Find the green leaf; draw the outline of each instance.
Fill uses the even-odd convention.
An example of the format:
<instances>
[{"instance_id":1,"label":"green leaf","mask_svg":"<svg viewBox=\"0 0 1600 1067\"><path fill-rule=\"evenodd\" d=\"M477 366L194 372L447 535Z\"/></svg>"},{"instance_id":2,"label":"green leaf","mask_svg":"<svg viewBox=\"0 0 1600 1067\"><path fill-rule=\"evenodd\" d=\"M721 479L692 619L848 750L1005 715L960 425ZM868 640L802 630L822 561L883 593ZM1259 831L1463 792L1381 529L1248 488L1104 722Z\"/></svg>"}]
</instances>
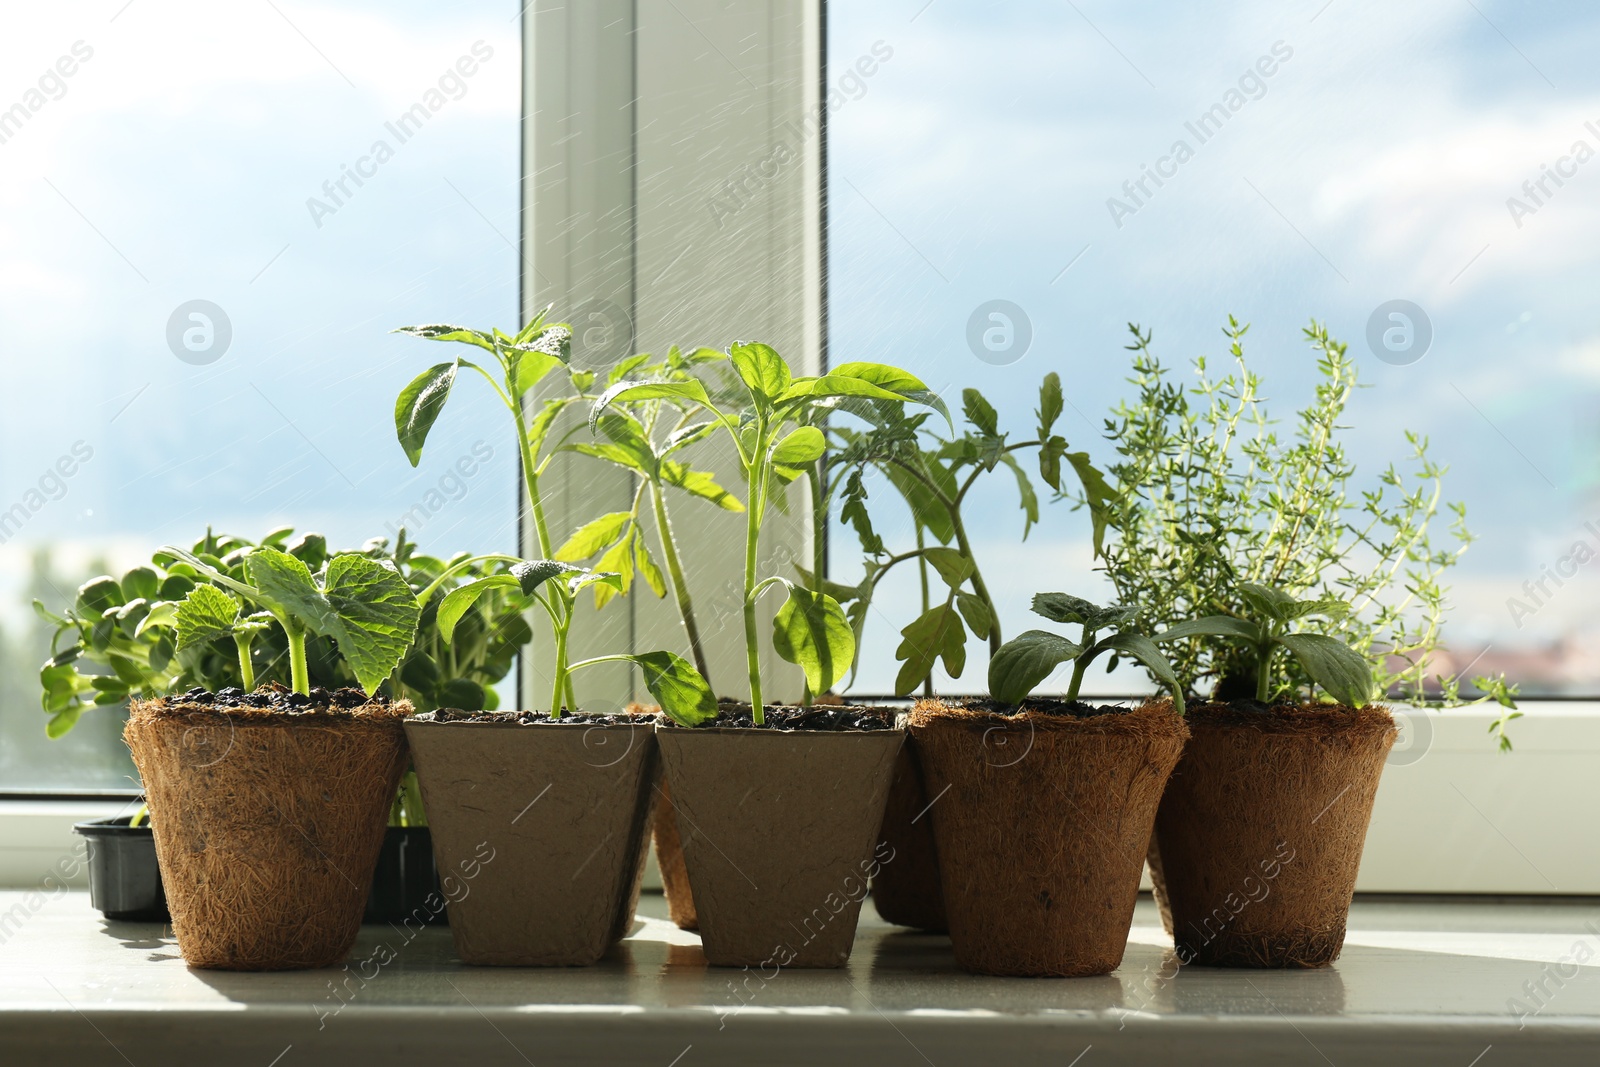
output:
<instances>
[{"instance_id":1,"label":"green leaf","mask_svg":"<svg viewBox=\"0 0 1600 1067\"><path fill-rule=\"evenodd\" d=\"M1092 520L1094 554L1097 558L1102 556L1104 537L1111 513L1111 505L1119 499L1119 495L1106 481L1104 476L1091 462L1087 452L1072 452L1064 456L1072 465L1084 489Z\"/></svg>"},{"instance_id":2,"label":"green leaf","mask_svg":"<svg viewBox=\"0 0 1600 1067\"><path fill-rule=\"evenodd\" d=\"M120 586L125 596L130 599L141 598L152 600L159 596L160 579L154 570L148 567L140 566L130 570L123 576Z\"/></svg>"},{"instance_id":3,"label":"green leaf","mask_svg":"<svg viewBox=\"0 0 1600 1067\"><path fill-rule=\"evenodd\" d=\"M1037 630L1030 630L1003 644L991 659L988 672L988 684L991 697L1004 704L1015 704L1020 702L1061 664L1075 659L1084 651L1079 645L1057 635Z\"/></svg>"},{"instance_id":4,"label":"green leaf","mask_svg":"<svg viewBox=\"0 0 1600 1067\"><path fill-rule=\"evenodd\" d=\"M231 634L241 606L239 601L215 586L203 585L194 588L177 607L175 619L177 627L177 651L182 651Z\"/></svg>"},{"instance_id":5,"label":"green leaf","mask_svg":"<svg viewBox=\"0 0 1600 1067\"><path fill-rule=\"evenodd\" d=\"M1267 617L1280 624L1289 622L1295 617L1293 613L1296 606L1295 599L1285 592L1262 584L1250 582L1239 582L1237 588L1239 593L1254 612Z\"/></svg>"},{"instance_id":6,"label":"green leaf","mask_svg":"<svg viewBox=\"0 0 1600 1067\"><path fill-rule=\"evenodd\" d=\"M441 638L448 644L453 642L454 632L462 617L483 595L494 590L519 590L522 584L514 574L500 574L483 577L464 584L450 591L438 604L436 616L436 625Z\"/></svg>"},{"instance_id":7,"label":"green leaf","mask_svg":"<svg viewBox=\"0 0 1600 1067\"><path fill-rule=\"evenodd\" d=\"M812 695L824 694L849 670L855 654L855 636L849 621L840 605L830 596L790 584L789 596L774 618L773 644L781 658L802 667Z\"/></svg>"},{"instance_id":8,"label":"green leaf","mask_svg":"<svg viewBox=\"0 0 1600 1067\"><path fill-rule=\"evenodd\" d=\"M601 609L614 597L626 594L631 586L634 573L633 542L639 534L635 526L628 534L616 542L596 563L596 572L611 574L618 580L614 582L582 583L594 585L594 599L596 610ZM573 585L574 591L583 586Z\"/></svg>"},{"instance_id":9,"label":"green leaf","mask_svg":"<svg viewBox=\"0 0 1600 1067\"><path fill-rule=\"evenodd\" d=\"M998 434L998 415L996 411L976 389L968 388L963 390L963 414L983 434L992 436Z\"/></svg>"},{"instance_id":10,"label":"green leaf","mask_svg":"<svg viewBox=\"0 0 1600 1067\"><path fill-rule=\"evenodd\" d=\"M651 555L643 535L634 537L635 561L639 574L658 597L665 597L667 593L665 577Z\"/></svg>"},{"instance_id":11,"label":"green leaf","mask_svg":"<svg viewBox=\"0 0 1600 1067\"><path fill-rule=\"evenodd\" d=\"M513 564L509 569L509 573L517 580L521 594L531 597L541 584L559 576L583 571L584 569L566 562L550 560L530 560Z\"/></svg>"},{"instance_id":12,"label":"green leaf","mask_svg":"<svg viewBox=\"0 0 1600 1067\"><path fill-rule=\"evenodd\" d=\"M663 457L706 438L715 431L719 423L710 420L681 427L669 434L664 447L659 455Z\"/></svg>"},{"instance_id":13,"label":"green leaf","mask_svg":"<svg viewBox=\"0 0 1600 1067\"><path fill-rule=\"evenodd\" d=\"M826 438L821 430L813 426L801 426L794 430L774 446L771 455L772 463L793 468L806 466L821 458L826 450Z\"/></svg>"},{"instance_id":14,"label":"green leaf","mask_svg":"<svg viewBox=\"0 0 1600 1067\"><path fill-rule=\"evenodd\" d=\"M305 563L310 570L315 571L321 568L328 558L327 540L323 534L308 531L302 534L293 542L284 551Z\"/></svg>"},{"instance_id":15,"label":"green leaf","mask_svg":"<svg viewBox=\"0 0 1600 1067\"><path fill-rule=\"evenodd\" d=\"M489 707L488 695L484 687L474 680L465 678L456 678L446 681L439 689L436 697L440 707L451 707L469 711L484 710Z\"/></svg>"},{"instance_id":16,"label":"green leaf","mask_svg":"<svg viewBox=\"0 0 1600 1067\"><path fill-rule=\"evenodd\" d=\"M80 706L75 706L64 709L52 716L46 727L47 738L54 739L62 737L71 730L78 720L84 709Z\"/></svg>"},{"instance_id":17,"label":"green leaf","mask_svg":"<svg viewBox=\"0 0 1600 1067\"><path fill-rule=\"evenodd\" d=\"M729 348L729 357L736 372L744 383L758 399L769 404L777 401L789 388L792 378L790 369L781 356L768 345L757 342L736 342Z\"/></svg>"},{"instance_id":18,"label":"green leaf","mask_svg":"<svg viewBox=\"0 0 1600 1067\"><path fill-rule=\"evenodd\" d=\"M1081 598L1062 593L1040 593L1033 597L1031 611L1055 622L1070 624L1081 624L1091 631L1125 623L1133 618L1137 612L1135 608L1116 605L1101 607Z\"/></svg>"},{"instance_id":19,"label":"green leaf","mask_svg":"<svg viewBox=\"0 0 1600 1067\"><path fill-rule=\"evenodd\" d=\"M937 660L943 658L947 674L958 678L964 668L966 635L958 611L946 604L933 607L902 630L902 641L895 651L896 659L905 661L897 675L895 686L896 695L907 695L929 677Z\"/></svg>"},{"instance_id":20,"label":"green leaf","mask_svg":"<svg viewBox=\"0 0 1600 1067\"><path fill-rule=\"evenodd\" d=\"M1044 377L1040 391L1040 406L1036 413L1039 421L1039 429L1038 436L1041 441L1049 439L1055 423L1063 411L1063 395L1059 374L1052 372Z\"/></svg>"},{"instance_id":21,"label":"green leaf","mask_svg":"<svg viewBox=\"0 0 1600 1067\"><path fill-rule=\"evenodd\" d=\"M190 578L182 575L170 574L162 582L158 591L157 598L162 601L177 601L183 599L189 591L196 587L196 583Z\"/></svg>"},{"instance_id":22,"label":"green leaf","mask_svg":"<svg viewBox=\"0 0 1600 1067\"><path fill-rule=\"evenodd\" d=\"M77 592L76 607L79 614L96 618L109 608L121 605L127 601L119 583L112 576L104 575L92 579L80 586Z\"/></svg>"},{"instance_id":23,"label":"green leaf","mask_svg":"<svg viewBox=\"0 0 1600 1067\"><path fill-rule=\"evenodd\" d=\"M586 571L568 580L568 586L571 593L576 594L584 588L594 585L603 584L622 592L622 576L615 572Z\"/></svg>"},{"instance_id":24,"label":"green leaf","mask_svg":"<svg viewBox=\"0 0 1600 1067\"><path fill-rule=\"evenodd\" d=\"M398 438L413 468L419 464L427 436L448 399L461 361L434 365L410 382L398 396L395 409L395 421Z\"/></svg>"},{"instance_id":25,"label":"green leaf","mask_svg":"<svg viewBox=\"0 0 1600 1067\"><path fill-rule=\"evenodd\" d=\"M740 513L745 512L745 507L738 498L718 484L711 473L696 470L675 461L663 460L660 464L660 476L663 483L708 501L728 511Z\"/></svg>"},{"instance_id":26,"label":"green leaf","mask_svg":"<svg viewBox=\"0 0 1600 1067\"><path fill-rule=\"evenodd\" d=\"M614 403L621 401L635 401L653 399L678 399L691 401L714 411L703 385L697 380L657 382L622 381L608 388L592 405L589 421L592 432L597 428L599 417Z\"/></svg>"},{"instance_id":27,"label":"green leaf","mask_svg":"<svg viewBox=\"0 0 1600 1067\"><path fill-rule=\"evenodd\" d=\"M1001 453L998 458L1014 473L1018 488L1020 505L1025 514L1025 523L1022 536L1025 541L1032 526L1039 521L1039 504L1036 494L1026 473L1014 456L1008 453Z\"/></svg>"},{"instance_id":28,"label":"green leaf","mask_svg":"<svg viewBox=\"0 0 1600 1067\"><path fill-rule=\"evenodd\" d=\"M830 369L825 377L854 379L891 393L900 400L919 404L934 409L953 426L949 411L942 399L919 379L900 368L882 364L863 362L850 362ZM850 396L854 395L871 396L867 393L841 392L832 395Z\"/></svg>"},{"instance_id":29,"label":"green leaf","mask_svg":"<svg viewBox=\"0 0 1600 1067\"><path fill-rule=\"evenodd\" d=\"M491 352L495 351L494 339L489 335L479 331L460 326L444 324L428 324L397 328L391 332L432 340L460 342L471 344Z\"/></svg>"},{"instance_id":30,"label":"green leaf","mask_svg":"<svg viewBox=\"0 0 1600 1067\"><path fill-rule=\"evenodd\" d=\"M327 634L332 623L333 610L317 586L304 561L274 549L259 549L246 558L246 570L250 579L266 599L317 633Z\"/></svg>"},{"instance_id":31,"label":"green leaf","mask_svg":"<svg viewBox=\"0 0 1600 1067\"><path fill-rule=\"evenodd\" d=\"M971 632L981 640L987 640L994 625L993 615L986 603L974 593L958 592L956 598L957 605Z\"/></svg>"},{"instance_id":32,"label":"green leaf","mask_svg":"<svg viewBox=\"0 0 1600 1067\"><path fill-rule=\"evenodd\" d=\"M669 651L656 651L630 656L642 669L645 685L665 713L681 725L691 727L715 718L717 714L717 702L709 684L690 663Z\"/></svg>"},{"instance_id":33,"label":"green leaf","mask_svg":"<svg viewBox=\"0 0 1600 1067\"><path fill-rule=\"evenodd\" d=\"M1341 704L1354 708L1364 707L1371 699L1375 687L1371 662L1342 641L1324 635L1308 634L1286 634L1278 639L1295 657L1313 680Z\"/></svg>"},{"instance_id":34,"label":"green leaf","mask_svg":"<svg viewBox=\"0 0 1600 1067\"><path fill-rule=\"evenodd\" d=\"M1206 636L1236 637L1254 643L1259 643L1264 636L1257 625L1248 621L1228 616L1209 616L1198 619L1183 621L1154 636L1153 641L1164 642Z\"/></svg>"},{"instance_id":35,"label":"green leaf","mask_svg":"<svg viewBox=\"0 0 1600 1067\"><path fill-rule=\"evenodd\" d=\"M1137 633L1126 632L1116 634L1101 641L1091 650L1090 661L1107 649L1132 656L1146 666L1152 675L1170 690L1180 714L1183 714L1182 687L1170 663L1154 642L1149 638Z\"/></svg>"},{"instance_id":36,"label":"green leaf","mask_svg":"<svg viewBox=\"0 0 1600 1067\"><path fill-rule=\"evenodd\" d=\"M413 590L392 564L352 553L336 555L327 566L325 596L337 625L328 631L365 692L370 696L395 668L412 644L420 615L420 605Z\"/></svg>"},{"instance_id":37,"label":"green leaf","mask_svg":"<svg viewBox=\"0 0 1600 1067\"><path fill-rule=\"evenodd\" d=\"M924 557L950 587L957 588L971 577L976 569L974 561L964 555L958 549L946 547L933 547L924 551Z\"/></svg>"},{"instance_id":38,"label":"green leaf","mask_svg":"<svg viewBox=\"0 0 1600 1067\"><path fill-rule=\"evenodd\" d=\"M614 543L628 528L634 517L631 510L605 514L580 527L555 553L556 561L579 561L588 559Z\"/></svg>"},{"instance_id":39,"label":"green leaf","mask_svg":"<svg viewBox=\"0 0 1600 1067\"><path fill-rule=\"evenodd\" d=\"M442 682L442 675L438 664L433 657L422 651L414 651L406 659L400 669L400 680L403 685L418 692L431 701Z\"/></svg>"},{"instance_id":40,"label":"green leaf","mask_svg":"<svg viewBox=\"0 0 1600 1067\"><path fill-rule=\"evenodd\" d=\"M636 468L648 474L654 470L656 459L655 454L641 423L630 414L613 411L601 416L597 423L598 430L616 445L634 457Z\"/></svg>"}]
</instances>

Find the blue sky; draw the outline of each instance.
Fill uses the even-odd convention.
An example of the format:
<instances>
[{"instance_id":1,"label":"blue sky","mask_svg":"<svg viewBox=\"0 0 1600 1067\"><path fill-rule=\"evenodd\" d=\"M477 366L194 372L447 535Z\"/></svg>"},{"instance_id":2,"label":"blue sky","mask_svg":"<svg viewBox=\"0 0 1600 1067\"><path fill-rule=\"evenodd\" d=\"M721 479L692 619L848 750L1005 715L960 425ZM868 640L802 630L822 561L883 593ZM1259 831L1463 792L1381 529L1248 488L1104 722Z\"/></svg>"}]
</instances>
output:
<instances>
[{"instance_id":1,"label":"blue sky","mask_svg":"<svg viewBox=\"0 0 1600 1067\"><path fill-rule=\"evenodd\" d=\"M1314 384L1299 329L1316 316L1352 347L1367 385L1350 408L1350 450L1367 478L1406 455L1404 428L1429 435L1435 457L1451 465L1446 495L1466 501L1476 542L1457 571L1450 637L1461 644L1523 643L1590 628L1596 576L1584 572L1521 629L1513 626L1504 601L1600 518L1594 492L1600 346L1593 249L1600 234L1600 158L1586 163L1517 226L1505 203L1581 140L1600 150L1600 75L1589 53L1600 11L1579 3L1447 2L1137 3L911 0L830 5L830 61L835 78L880 40L894 53L831 118L831 341L834 357L898 362L938 385L979 386L1002 411L1029 412L1040 376L1060 371L1072 403L1063 425L1071 442L1109 460L1099 421L1126 392L1126 322L1143 323L1168 366L1226 353L1219 330L1229 312L1252 324L1247 351L1285 419ZM1044 587L1096 593L1081 517L1057 513L1020 548L1011 487L1001 483L979 503L989 571L1000 574L1009 632L1028 626L1027 595ZM1019 363L995 368L973 358L963 335L972 308L994 297L1020 304L1033 324L1033 346ZM1424 359L1406 367L1380 363L1363 339L1369 314L1391 298L1416 301L1432 319L1435 340ZM1117 225L1106 203L1183 139L1194 154ZM1276 49L1272 76L1250 80L1244 104L1203 144L1186 128ZM893 627L879 617L862 684L882 689L893 676ZM894 621L912 617L914 590L906 583L883 608Z\"/></svg>"}]
</instances>

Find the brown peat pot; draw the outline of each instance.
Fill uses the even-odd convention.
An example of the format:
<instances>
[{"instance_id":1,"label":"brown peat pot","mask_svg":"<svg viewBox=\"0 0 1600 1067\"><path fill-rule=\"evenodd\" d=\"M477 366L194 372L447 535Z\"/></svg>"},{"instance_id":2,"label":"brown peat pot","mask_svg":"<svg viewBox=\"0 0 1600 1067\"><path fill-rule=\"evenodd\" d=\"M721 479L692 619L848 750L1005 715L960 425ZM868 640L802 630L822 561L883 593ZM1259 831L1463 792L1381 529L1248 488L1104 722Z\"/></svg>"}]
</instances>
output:
<instances>
[{"instance_id":1,"label":"brown peat pot","mask_svg":"<svg viewBox=\"0 0 1600 1067\"><path fill-rule=\"evenodd\" d=\"M915 755L915 742L909 737L897 760L879 838L894 859L884 867L872 884L872 900L881 918L890 923L936 933L948 931L931 817L930 801L923 784L921 768Z\"/></svg>"},{"instance_id":2,"label":"brown peat pot","mask_svg":"<svg viewBox=\"0 0 1600 1067\"><path fill-rule=\"evenodd\" d=\"M658 734L665 774L672 784L672 799L706 959L714 966L841 968L848 960L869 881L885 864L875 849L892 770L905 735L871 711L847 708L769 708L766 726L661 727ZM739 721L740 708L725 705L716 723Z\"/></svg>"},{"instance_id":3,"label":"brown peat pot","mask_svg":"<svg viewBox=\"0 0 1600 1067\"><path fill-rule=\"evenodd\" d=\"M445 710L409 718L406 724L458 956L467 964L510 966L581 966L595 963L631 928L648 840L646 836L657 770L657 750L652 720L617 716L566 715L559 721L534 712L469 712Z\"/></svg>"},{"instance_id":4,"label":"brown peat pot","mask_svg":"<svg viewBox=\"0 0 1600 1067\"><path fill-rule=\"evenodd\" d=\"M1268 707L1235 703L1198 705L1188 712L1192 737L1162 799L1151 849L1152 875L1180 961L1205 965L1245 967L1322 967L1339 957L1379 778L1397 732L1387 709L1372 706L1359 710L1325 704Z\"/></svg>"},{"instance_id":5,"label":"brown peat pot","mask_svg":"<svg viewBox=\"0 0 1600 1067\"><path fill-rule=\"evenodd\" d=\"M1169 701L1153 701L1133 709L1089 709L1056 701L1026 701L1015 710L983 702L956 705L926 699L915 706L909 722L930 800L949 930L958 965L973 973L1029 977L1099 975L1116 969L1125 951L1148 841L1163 790L1189 733Z\"/></svg>"},{"instance_id":6,"label":"brown peat pot","mask_svg":"<svg viewBox=\"0 0 1600 1067\"><path fill-rule=\"evenodd\" d=\"M266 707L217 703L209 694L134 702L124 734L146 790L162 881L180 951L189 966L233 970L280 970L332 966L345 958L358 933L393 798L408 759L402 722L412 705L374 701L351 689L290 710L280 689Z\"/></svg>"},{"instance_id":7,"label":"brown peat pot","mask_svg":"<svg viewBox=\"0 0 1600 1067\"><path fill-rule=\"evenodd\" d=\"M669 780L663 775L660 780L658 801L654 808L652 834L663 890L671 921L681 929L693 931L698 929L698 920L679 833L677 816Z\"/></svg>"}]
</instances>

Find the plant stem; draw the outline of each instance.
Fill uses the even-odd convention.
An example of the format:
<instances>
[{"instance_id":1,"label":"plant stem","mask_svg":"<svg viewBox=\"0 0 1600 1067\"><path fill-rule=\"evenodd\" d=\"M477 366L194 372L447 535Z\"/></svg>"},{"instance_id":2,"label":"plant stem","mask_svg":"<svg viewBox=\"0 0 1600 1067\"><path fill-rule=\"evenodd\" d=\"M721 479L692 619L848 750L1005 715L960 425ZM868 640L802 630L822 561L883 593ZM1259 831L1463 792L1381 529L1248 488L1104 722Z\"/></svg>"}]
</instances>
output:
<instances>
[{"instance_id":1,"label":"plant stem","mask_svg":"<svg viewBox=\"0 0 1600 1067\"><path fill-rule=\"evenodd\" d=\"M251 633L237 633L233 635L237 648L242 688L247 694L255 691L255 681L251 651L254 635L252 631Z\"/></svg>"},{"instance_id":2,"label":"plant stem","mask_svg":"<svg viewBox=\"0 0 1600 1067\"><path fill-rule=\"evenodd\" d=\"M807 469L810 491L810 501L812 517L812 592L820 597L823 591L828 511L821 468L824 459L819 459ZM812 694L808 680L803 686L802 707L811 707L817 694Z\"/></svg>"},{"instance_id":3,"label":"plant stem","mask_svg":"<svg viewBox=\"0 0 1600 1067\"><path fill-rule=\"evenodd\" d=\"M570 686L566 661L567 655L567 630L572 618L568 611L565 625L555 627L555 656L554 681L550 714L553 719L560 719L564 698L568 695Z\"/></svg>"},{"instance_id":4,"label":"plant stem","mask_svg":"<svg viewBox=\"0 0 1600 1067\"><path fill-rule=\"evenodd\" d=\"M755 726L764 725L758 634L755 610L755 593L759 538L766 491L768 441L766 420L764 416L758 421L754 454L746 467L750 498L748 504L743 612L752 715Z\"/></svg>"},{"instance_id":5,"label":"plant stem","mask_svg":"<svg viewBox=\"0 0 1600 1067\"><path fill-rule=\"evenodd\" d=\"M690 595L677 551L664 496L659 483L653 480L650 484L658 535L680 616L686 631L696 668L709 684L709 670Z\"/></svg>"},{"instance_id":6,"label":"plant stem","mask_svg":"<svg viewBox=\"0 0 1600 1067\"><path fill-rule=\"evenodd\" d=\"M1263 703L1267 702L1270 697L1270 665L1274 648L1272 640L1268 638L1260 647L1257 683L1257 699Z\"/></svg>"},{"instance_id":7,"label":"plant stem","mask_svg":"<svg viewBox=\"0 0 1600 1067\"><path fill-rule=\"evenodd\" d=\"M930 608L930 592L927 560L925 556L918 555L918 565L920 582L921 610L919 617L926 615ZM925 538L924 529L920 521L916 521L916 544L918 553L925 551ZM930 671L923 681L923 696L932 699L933 691Z\"/></svg>"},{"instance_id":8,"label":"plant stem","mask_svg":"<svg viewBox=\"0 0 1600 1067\"><path fill-rule=\"evenodd\" d=\"M284 626L291 657L291 686L294 691L303 695L309 695L310 689L306 650L307 633L297 622L297 624Z\"/></svg>"},{"instance_id":9,"label":"plant stem","mask_svg":"<svg viewBox=\"0 0 1600 1067\"><path fill-rule=\"evenodd\" d=\"M973 567L970 581L976 594L981 598L990 612L991 622L989 641L992 656L998 652L1002 643L998 612L983 580L970 544L965 527L958 510L952 508L950 514L959 547L964 557L972 563Z\"/></svg>"}]
</instances>

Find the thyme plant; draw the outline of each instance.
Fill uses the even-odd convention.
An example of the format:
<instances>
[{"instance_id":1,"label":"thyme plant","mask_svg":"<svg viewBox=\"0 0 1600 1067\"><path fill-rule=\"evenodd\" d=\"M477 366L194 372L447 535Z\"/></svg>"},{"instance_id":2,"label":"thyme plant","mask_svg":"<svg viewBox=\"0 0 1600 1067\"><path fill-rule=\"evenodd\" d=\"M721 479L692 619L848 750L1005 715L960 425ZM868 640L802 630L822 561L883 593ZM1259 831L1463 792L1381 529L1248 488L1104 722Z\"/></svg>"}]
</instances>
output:
<instances>
[{"instance_id":1,"label":"thyme plant","mask_svg":"<svg viewBox=\"0 0 1600 1067\"><path fill-rule=\"evenodd\" d=\"M1427 440L1407 430L1411 469L1385 468L1371 488L1360 487L1344 445L1342 417L1357 384L1357 368L1346 347L1315 320L1302 332L1314 355L1319 379L1312 400L1297 414L1286 436L1268 416L1261 377L1245 363L1244 339L1249 327L1231 316L1225 328L1230 365L1220 373L1202 355L1194 360L1194 383L1181 385L1151 351L1152 334L1131 323L1135 400L1117 406L1105 427L1121 458L1109 470L1118 484L1109 523L1118 532L1106 547L1104 569L1122 602L1139 605L1146 626L1164 627L1201 616L1226 615L1239 610L1234 591L1245 581L1275 588L1297 600L1339 600L1351 610L1329 624L1329 631L1373 664L1377 691L1421 705L1465 703L1458 676L1430 676L1430 657L1439 647L1447 590L1442 579L1471 543L1463 505L1442 499L1444 467L1429 458ZM1168 651L1177 675L1191 692L1208 683L1219 700L1252 695L1259 689L1258 660L1248 646L1207 642L1195 636ZM1470 683L1487 699L1513 710L1515 690L1503 677L1478 676ZM1285 666L1298 688L1312 682L1298 661ZM1504 714L1494 726L1507 749L1504 726L1516 714Z\"/></svg>"}]
</instances>

